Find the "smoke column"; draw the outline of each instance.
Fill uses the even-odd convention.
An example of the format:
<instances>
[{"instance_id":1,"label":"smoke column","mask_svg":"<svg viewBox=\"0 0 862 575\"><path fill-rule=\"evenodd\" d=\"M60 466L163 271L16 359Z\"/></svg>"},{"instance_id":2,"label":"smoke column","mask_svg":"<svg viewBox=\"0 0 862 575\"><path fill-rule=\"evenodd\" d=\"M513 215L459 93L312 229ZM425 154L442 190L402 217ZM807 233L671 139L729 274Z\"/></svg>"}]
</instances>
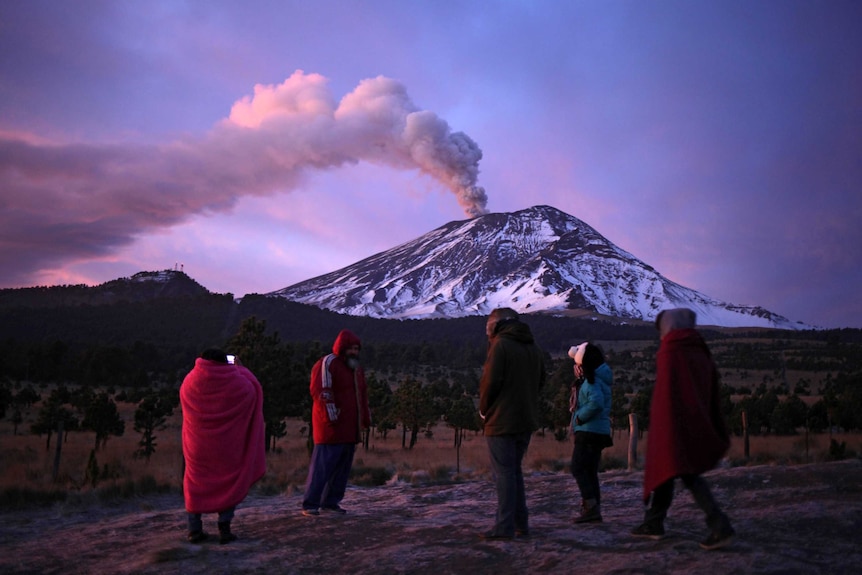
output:
<instances>
[{"instance_id":1,"label":"smoke column","mask_svg":"<svg viewBox=\"0 0 862 575\"><path fill-rule=\"evenodd\" d=\"M418 110L400 83L384 77L364 80L335 107L323 76L297 71L280 86L255 86L254 96L245 98L234 105L228 120L222 124L217 135L218 140L244 136L235 133L244 129L252 131L248 138L270 150L272 140L283 140L279 156L286 164L320 168L333 167L345 162L369 161L403 169L417 169L435 178L452 191L467 215L472 217L486 213L487 197L483 189L476 185L482 152L473 140L461 132L452 132L447 123L431 111ZM292 145L282 139L296 139L296 144ZM266 168L278 172L278 165L273 165Z\"/></svg>"},{"instance_id":2,"label":"smoke column","mask_svg":"<svg viewBox=\"0 0 862 575\"><path fill-rule=\"evenodd\" d=\"M244 195L264 196L296 189L307 171L331 169L364 161L403 170L417 170L430 176L452 191L467 216L473 217L486 213L487 195L477 183L482 152L473 140L462 132L452 132L447 123L433 112L416 108L401 83L384 77L366 79L336 104L323 76L297 71L279 85L255 85L253 94L234 103L228 117L216 123L206 135L153 146L125 145L51 144L0 134L0 265L0 273L10 281L64 261L110 253L115 247L131 243L136 235L177 224L194 214L229 210Z\"/></svg>"}]
</instances>

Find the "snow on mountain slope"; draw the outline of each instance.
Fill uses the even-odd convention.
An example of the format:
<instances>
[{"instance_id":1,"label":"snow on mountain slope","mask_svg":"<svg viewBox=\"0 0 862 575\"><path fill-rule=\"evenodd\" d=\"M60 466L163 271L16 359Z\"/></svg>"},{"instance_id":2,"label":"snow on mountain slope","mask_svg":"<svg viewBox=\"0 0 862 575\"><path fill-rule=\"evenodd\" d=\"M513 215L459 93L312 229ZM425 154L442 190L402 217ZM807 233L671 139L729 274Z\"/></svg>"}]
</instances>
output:
<instances>
[{"instance_id":1,"label":"snow on mountain slope","mask_svg":"<svg viewBox=\"0 0 862 575\"><path fill-rule=\"evenodd\" d=\"M451 222L411 241L341 269L268 294L346 314L395 319L460 317L486 314L496 307L510 307L520 312L550 312L579 309L619 318L652 321L662 309L685 306L696 310L699 324L732 327L769 327L785 329L811 329L759 307L724 303L668 280L650 266L616 246L580 219L548 206L537 206L517 212L488 214L468 220Z\"/></svg>"}]
</instances>

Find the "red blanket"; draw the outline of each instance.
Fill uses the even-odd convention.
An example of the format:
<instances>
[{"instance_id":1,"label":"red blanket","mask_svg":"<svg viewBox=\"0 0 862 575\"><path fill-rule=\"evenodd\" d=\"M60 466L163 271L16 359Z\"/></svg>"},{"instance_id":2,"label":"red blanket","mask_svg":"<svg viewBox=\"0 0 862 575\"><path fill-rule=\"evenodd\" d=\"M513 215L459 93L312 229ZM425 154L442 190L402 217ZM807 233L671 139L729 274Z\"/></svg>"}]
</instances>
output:
<instances>
[{"instance_id":1,"label":"red blanket","mask_svg":"<svg viewBox=\"0 0 862 575\"><path fill-rule=\"evenodd\" d=\"M183 415L182 438L185 461L184 492L187 512L196 513L218 512L235 506L245 498L251 486L264 475L266 467L264 446L263 396L261 386L253 374L245 367L197 358L194 369L185 377L180 390L180 396Z\"/></svg>"},{"instance_id":2,"label":"red blanket","mask_svg":"<svg viewBox=\"0 0 862 575\"><path fill-rule=\"evenodd\" d=\"M729 447L729 436L720 407L718 373L705 342L695 329L680 329L669 332L662 340L657 356L656 380L651 403L644 482L644 500L648 499L651 492L669 479L685 474L701 474L713 468L721 459Z\"/></svg>"}]
</instances>

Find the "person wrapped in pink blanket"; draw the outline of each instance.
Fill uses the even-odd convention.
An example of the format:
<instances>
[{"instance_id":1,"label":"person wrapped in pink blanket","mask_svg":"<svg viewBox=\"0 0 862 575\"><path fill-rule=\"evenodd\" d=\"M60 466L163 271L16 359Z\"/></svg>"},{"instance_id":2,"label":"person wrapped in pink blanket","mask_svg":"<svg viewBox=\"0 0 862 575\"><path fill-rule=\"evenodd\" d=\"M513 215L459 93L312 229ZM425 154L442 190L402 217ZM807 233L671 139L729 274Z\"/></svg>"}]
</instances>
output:
<instances>
[{"instance_id":1,"label":"person wrapped in pink blanket","mask_svg":"<svg viewBox=\"0 0 862 575\"><path fill-rule=\"evenodd\" d=\"M218 513L219 540L222 544L237 540L230 528L236 506L245 499L251 486L264 475L266 470L262 387L252 372L238 363L229 363L224 350L208 349L196 360L194 368L187 374L180 388L180 398L183 417L182 430L182 441L185 469L183 485L185 502L189 524L188 540L193 543L203 542L208 536L203 530L201 513Z\"/></svg>"}]
</instances>

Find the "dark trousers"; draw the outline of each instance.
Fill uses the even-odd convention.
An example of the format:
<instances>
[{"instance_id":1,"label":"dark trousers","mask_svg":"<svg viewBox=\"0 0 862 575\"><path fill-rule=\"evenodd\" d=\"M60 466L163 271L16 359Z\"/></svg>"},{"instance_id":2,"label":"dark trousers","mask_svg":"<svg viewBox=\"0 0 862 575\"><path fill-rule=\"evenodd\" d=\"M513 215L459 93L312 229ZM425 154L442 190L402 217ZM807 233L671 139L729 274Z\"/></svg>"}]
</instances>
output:
<instances>
[{"instance_id":1,"label":"dark trousers","mask_svg":"<svg viewBox=\"0 0 862 575\"><path fill-rule=\"evenodd\" d=\"M336 507L344 497L352 466L355 450L355 444L349 444L315 444L312 454L305 488L305 492L302 505L303 509L317 509L321 507Z\"/></svg>"},{"instance_id":2,"label":"dark trousers","mask_svg":"<svg viewBox=\"0 0 862 575\"><path fill-rule=\"evenodd\" d=\"M706 481L700 475L681 475L679 477L685 486L691 493L696 503L705 513L707 526L714 532L725 532L730 529L730 522L726 515L722 512L714 498ZM672 478L655 489L651 495L650 506L645 513L645 522L661 525L665 518L673 500L675 478Z\"/></svg>"},{"instance_id":3,"label":"dark trousers","mask_svg":"<svg viewBox=\"0 0 862 575\"><path fill-rule=\"evenodd\" d=\"M597 504L601 502L600 486L598 476L599 467L603 448L586 441L578 441L576 437L571 460L571 471L577 483L583 500L595 500Z\"/></svg>"},{"instance_id":4,"label":"dark trousers","mask_svg":"<svg viewBox=\"0 0 862 575\"><path fill-rule=\"evenodd\" d=\"M493 534L513 537L516 530L528 531L528 513L522 469L522 461L530 443L532 432L493 436L486 436L492 466L496 477L497 509Z\"/></svg>"}]
</instances>

